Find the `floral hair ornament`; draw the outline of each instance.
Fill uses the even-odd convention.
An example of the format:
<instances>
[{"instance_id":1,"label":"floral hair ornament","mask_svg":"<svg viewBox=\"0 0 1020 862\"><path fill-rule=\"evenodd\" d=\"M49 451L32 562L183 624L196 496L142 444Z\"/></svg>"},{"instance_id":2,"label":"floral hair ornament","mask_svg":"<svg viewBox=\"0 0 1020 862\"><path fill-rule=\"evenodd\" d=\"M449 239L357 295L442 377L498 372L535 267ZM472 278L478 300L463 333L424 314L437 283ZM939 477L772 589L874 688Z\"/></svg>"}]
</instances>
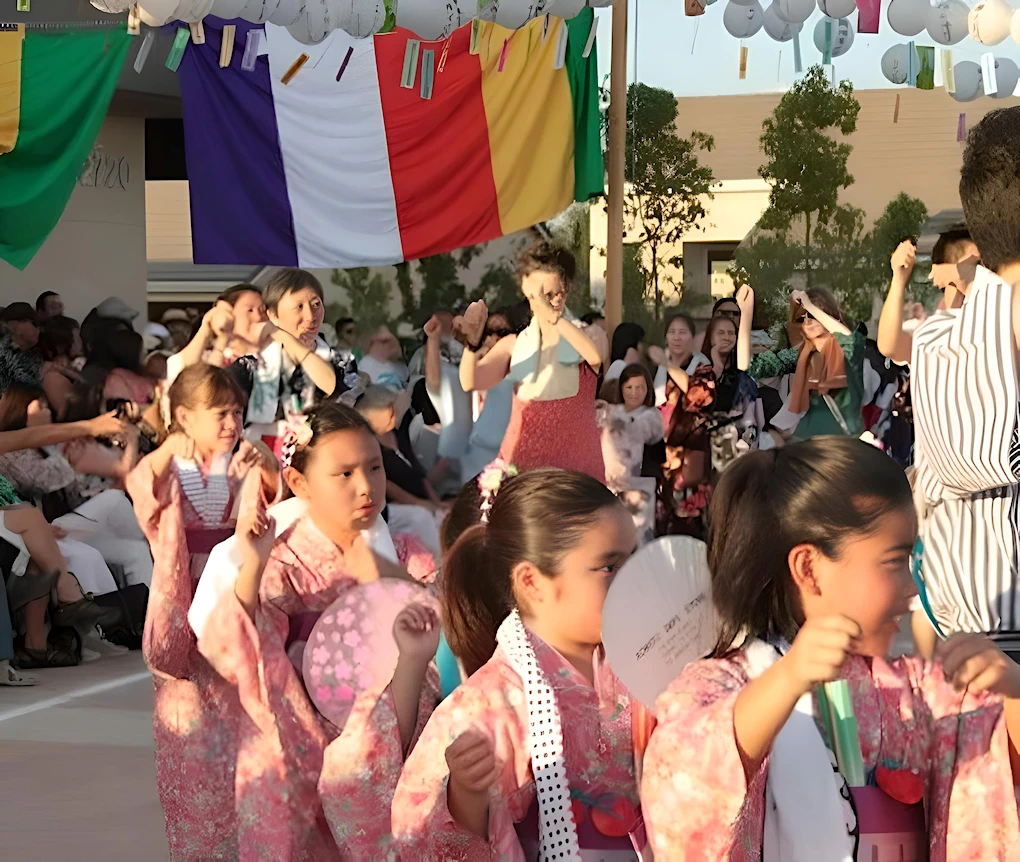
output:
<instances>
[{"instance_id":1,"label":"floral hair ornament","mask_svg":"<svg viewBox=\"0 0 1020 862\"><path fill-rule=\"evenodd\" d=\"M516 476L519 472L517 468L502 459L498 458L486 467L478 477L477 482L481 497L481 523L488 523L489 515L496 496L504 480Z\"/></svg>"},{"instance_id":2,"label":"floral hair ornament","mask_svg":"<svg viewBox=\"0 0 1020 862\"><path fill-rule=\"evenodd\" d=\"M307 415L297 415L290 417L281 450L281 458L282 466L287 467L291 466L292 460L297 448L308 444L312 440L313 432Z\"/></svg>"}]
</instances>

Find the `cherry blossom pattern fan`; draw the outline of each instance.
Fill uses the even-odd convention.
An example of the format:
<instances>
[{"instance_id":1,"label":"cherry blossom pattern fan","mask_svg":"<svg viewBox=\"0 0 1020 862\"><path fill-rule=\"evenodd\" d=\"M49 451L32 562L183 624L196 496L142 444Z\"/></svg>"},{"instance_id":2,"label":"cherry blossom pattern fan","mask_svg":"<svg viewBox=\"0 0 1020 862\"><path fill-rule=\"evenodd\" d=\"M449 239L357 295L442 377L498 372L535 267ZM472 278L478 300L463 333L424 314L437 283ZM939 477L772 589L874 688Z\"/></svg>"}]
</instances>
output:
<instances>
[{"instance_id":1,"label":"cherry blossom pattern fan","mask_svg":"<svg viewBox=\"0 0 1020 862\"><path fill-rule=\"evenodd\" d=\"M388 577L349 589L321 615L308 637L303 654L302 665L304 683L311 701L322 715L339 728L344 726L358 694L373 689L382 690L390 682L397 663L398 651L392 632L395 618L408 604L416 602L430 607L438 614L440 605L422 586Z\"/></svg>"},{"instance_id":2,"label":"cherry blossom pattern fan","mask_svg":"<svg viewBox=\"0 0 1020 862\"><path fill-rule=\"evenodd\" d=\"M623 566L608 591L603 610L602 630L603 642L612 669L633 695L649 708L686 665L707 655L715 644L717 628L704 543L686 536L671 536L655 540L639 550Z\"/></svg>"}]
</instances>

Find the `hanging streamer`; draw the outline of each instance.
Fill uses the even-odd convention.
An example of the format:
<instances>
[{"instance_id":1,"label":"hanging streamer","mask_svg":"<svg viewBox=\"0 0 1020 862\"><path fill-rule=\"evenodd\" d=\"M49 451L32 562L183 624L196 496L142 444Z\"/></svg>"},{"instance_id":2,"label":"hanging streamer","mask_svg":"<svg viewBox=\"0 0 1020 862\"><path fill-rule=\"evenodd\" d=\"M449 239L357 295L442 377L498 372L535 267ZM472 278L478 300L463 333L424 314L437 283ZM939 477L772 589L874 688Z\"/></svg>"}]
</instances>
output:
<instances>
[{"instance_id":1,"label":"hanging streamer","mask_svg":"<svg viewBox=\"0 0 1020 862\"><path fill-rule=\"evenodd\" d=\"M748 48L745 46L741 45L740 49L739 72L739 79L743 80L746 79L747 66Z\"/></svg>"},{"instance_id":2,"label":"hanging streamer","mask_svg":"<svg viewBox=\"0 0 1020 862\"><path fill-rule=\"evenodd\" d=\"M502 72L505 64L508 52L509 39L504 39L503 45L501 49L498 64L497 71Z\"/></svg>"},{"instance_id":3,"label":"hanging streamer","mask_svg":"<svg viewBox=\"0 0 1020 862\"><path fill-rule=\"evenodd\" d=\"M336 76L336 82L340 81L350 61L353 54L353 46L349 46Z\"/></svg>"},{"instance_id":4,"label":"hanging streamer","mask_svg":"<svg viewBox=\"0 0 1020 862\"><path fill-rule=\"evenodd\" d=\"M908 42L908 69L907 84L912 87L916 87L918 72L918 55L914 41Z\"/></svg>"},{"instance_id":5,"label":"hanging streamer","mask_svg":"<svg viewBox=\"0 0 1020 862\"><path fill-rule=\"evenodd\" d=\"M141 22L139 10L137 4L134 4L130 9L128 13L127 24L127 28L129 35L136 36L140 35L140 28Z\"/></svg>"},{"instance_id":6,"label":"hanging streamer","mask_svg":"<svg viewBox=\"0 0 1020 862\"><path fill-rule=\"evenodd\" d=\"M926 90L930 90L934 89L935 56L935 50L933 46L920 46L917 48L918 58L918 71L916 85L918 89Z\"/></svg>"},{"instance_id":7,"label":"hanging streamer","mask_svg":"<svg viewBox=\"0 0 1020 862\"><path fill-rule=\"evenodd\" d=\"M550 15L546 14L544 17L542 35L542 44L546 44L545 43L548 37L550 26Z\"/></svg>"},{"instance_id":8,"label":"hanging streamer","mask_svg":"<svg viewBox=\"0 0 1020 862\"><path fill-rule=\"evenodd\" d=\"M420 40L408 39L405 49L405 54L400 87L408 89L413 89L417 74L417 70L420 51Z\"/></svg>"},{"instance_id":9,"label":"hanging streamer","mask_svg":"<svg viewBox=\"0 0 1020 862\"><path fill-rule=\"evenodd\" d=\"M955 76L953 66L952 50L940 50L941 69L943 84L946 91L951 94L955 92Z\"/></svg>"},{"instance_id":10,"label":"hanging streamer","mask_svg":"<svg viewBox=\"0 0 1020 862\"><path fill-rule=\"evenodd\" d=\"M437 70L438 74L444 71L452 40L452 36L445 41L438 65Z\"/></svg>"},{"instance_id":11,"label":"hanging streamer","mask_svg":"<svg viewBox=\"0 0 1020 862\"><path fill-rule=\"evenodd\" d=\"M793 40L794 59L795 73L799 75L803 73L803 67L799 32L794 35Z\"/></svg>"},{"instance_id":12,"label":"hanging streamer","mask_svg":"<svg viewBox=\"0 0 1020 862\"><path fill-rule=\"evenodd\" d=\"M826 17L824 20L823 32L824 36L822 56L822 66L830 66L832 62L833 38L833 19Z\"/></svg>"},{"instance_id":13,"label":"hanging streamer","mask_svg":"<svg viewBox=\"0 0 1020 862\"><path fill-rule=\"evenodd\" d=\"M557 41L557 45L554 62L554 69L558 70L564 68L565 64L568 42L568 29L565 21L558 22Z\"/></svg>"},{"instance_id":14,"label":"hanging streamer","mask_svg":"<svg viewBox=\"0 0 1020 862\"><path fill-rule=\"evenodd\" d=\"M893 124L897 124L899 116L900 108L900 94L897 93L895 99L895 103L893 115Z\"/></svg>"},{"instance_id":15,"label":"hanging streamer","mask_svg":"<svg viewBox=\"0 0 1020 862\"><path fill-rule=\"evenodd\" d=\"M17 11L26 13L31 11L30 0L17 0Z\"/></svg>"},{"instance_id":16,"label":"hanging streamer","mask_svg":"<svg viewBox=\"0 0 1020 862\"><path fill-rule=\"evenodd\" d=\"M422 52L422 69L420 95L422 99L431 99L433 91L435 60L435 50L427 49Z\"/></svg>"},{"instance_id":17,"label":"hanging streamer","mask_svg":"<svg viewBox=\"0 0 1020 862\"><path fill-rule=\"evenodd\" d=\"M781 81L781 68L782 54L782 50L780 50L777 62L777 82Z\"/></svg>"},{"instance_id":18,"label":"hanging streamer","mask_svg":"<svg viewBox=\"0 0 1020 862\"><path fill-rule=\"evenodd\" d=\"M478 55L480 52L481 20L476 18L471 21L471 27L469 53L472 55Z\"/></svg>"},{"instance_id":19,"label":"hanging streamer","mask_svg":"<svg viewBox=\"0 0 1020 862\"><path fill-rule=\"evenodd\" d=\"M149 30L146 34L139 48L138 54L136 56L133 67L135 72L140 74L145 66L155 40L155 30Z\"/></svg>"},{"instance_id":20,"label":"hanging streamer","mask_svg":"<svg viewBox=\"0 0 1020 862\"><path fill-rule=\"evenodd\" d=\"M700 19L695 21L695 25L694 32L692 39L691 50L691 54L693 57L695 50L696 42L699 31L700 23Z\"/></svg>"},{"instance_id":21,"label":"hanging streamer","mask_svg":"<svg viewBox=\"0 0 1020 862\"><path fill-rule=\"evenodd\" d=\"M284 74L281 79L281 84L288 85L308 61L310 58L308 54L302 53L291 65Z\"/></svg>"},{"instance_id":22,"label":"hanging streamer","mask_svg":"<svg viewBox=\"0 0 1020 862\"><path fill-rule=\"evenodd\" d=\"M206 41L204 27L202 21L189 23L189 27L191 34L192 42L197 45L205 44Z\"/></svg>"},{"instance_id":23,"label":"hanging streamer","mask_svg":"<svg viewBox=\"0 0 1020 862\"><path fill-rule=\"evenodd\" d=\"M586 60L590 55L595 42L599 19L597 15L593 19L591 27L582 55Z\"/></svg>"},{"instance_id":24,"label":"hanging streamer","mask_svg":"<svg viewBox=\"0 0 1020 862\"><path fill-rule=\"evenodd\" d=\"M258 29L250 29L247 34L244 52L241 65L242 70L250 72L254 70L259 52L259 47L260 41L263 31Z\"/></svg>"},{"instance_id":25,"label":"hanging streamer","mask_svg":"<svg viewBox=\"0 0 1020 862\"><path fill-rule=\"evenodd\" d=\"M190 40L191 34L190 29L182 27L178 30L165 63L165 66L172 71L176 72L180 65L184 53Z\"/></svg>"},{"instance_id":26,"label":"hanging streamer","mask_svg":"<svg viewBox=\"0 0 1020 862\"><path fill-rule=\"evenodd\" d=\"M963 143L966 138L966 113L960 113L958 118L957 139L957 143Z\"/></svg>"},{"instance_id":27,"label":"hanging streamer","mask_svg":"<svg viewBox=\"0 0 1020 862\"><path fill-rule=\"evenodd\" d=\"M980 62L982 72L983 86L983 91L986 96L991 96L995 94L997 90L997 84L995 66L995 59L993 54L989 52L982 55Z\"/></svg>"},{"instance_id":28,"label":"hanging streamer","mask_svg":"<svg viewBox=\"0 0 1020 862\"><path fill-rule=\"evenodd\" d=\"M222 29L219 63L220 68L228 68L232 60L236 36L236 25L224 25Z\"/></svg>"},{"instance_id":29,"label":"hanging streamer","mask_svg":"<svg viewBox=\"0 0 1020 862\"><path fill-rule=\"evenodd\" d=\"M875 34L879 33L879 29L881 14L881 0L857 0L858 16L858 23L857 32L860 34Z\"/></svg>"}]
</instances>

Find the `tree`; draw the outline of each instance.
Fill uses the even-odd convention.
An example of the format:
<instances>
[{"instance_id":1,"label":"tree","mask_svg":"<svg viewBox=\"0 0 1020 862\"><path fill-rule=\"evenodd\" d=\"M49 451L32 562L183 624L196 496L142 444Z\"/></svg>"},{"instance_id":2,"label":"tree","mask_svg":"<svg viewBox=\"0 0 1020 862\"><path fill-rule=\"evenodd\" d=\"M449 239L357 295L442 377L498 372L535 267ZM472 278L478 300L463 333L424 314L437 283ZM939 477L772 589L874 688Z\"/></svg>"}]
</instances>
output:
<instances>
[{"instance_id":1,"label":"tree","mask_svg":"<svg viewBox=\"0 0 1020 862\"><path fill-rule=\"evenodd\" d=\"M638 241L645 247L636 260L653 304L655 321L661 320L666 285L678 301L682 293L682 285L662 277L665 266L681 267L683 258L676 251L683 237L693 230L702 228L701 222L706 215L705 202L713 196L711 190L714 180L712 169L699 161L699 154L714 148L714 138L696 130L687 138L679 137L675 127L677 109L675 96L670 91L633 83L628 92L628 126L632 131L627 143L627 176L629 187L625 202L626 213L635 225Z\"/></svg>"},{"instance_id":2,"label":"tree","mask_svg":"<svg viewBox=\"0 0 1020 862\"><path fill-rule=\"evenodd\" d=\"M352 317L358 324L362 332L368 332L390 321L390 295L389 288L381 273L377 272L369 278L370 270L366 266L347 270L334 269L331 282L345 291L347 302L338 304L331 312L335 312L333 319L343 316Z\"/></svg>"},{"instance_id":3,"label":"tree","mask_svg":"<svg viewBox=\"0 0 1020 862\"><path fill-rule=\"evenodd\" d=\"M759 170L759 175L771 185L769 204L760 222L761 227L772 230L784 238L795 225L803 229L803 267L808 287L812 284L813 254L813 228L827 223L838 212L840 191L854 183L846 165L852 148L849 143L834 140L828 133L835 129L845 137L855 131L860 105L854 97L852 83L844 81L834 88L821 66L815 66L784 94L774 111L764 122L760 143L767 161Z\"/></svg>"}]
</instances>

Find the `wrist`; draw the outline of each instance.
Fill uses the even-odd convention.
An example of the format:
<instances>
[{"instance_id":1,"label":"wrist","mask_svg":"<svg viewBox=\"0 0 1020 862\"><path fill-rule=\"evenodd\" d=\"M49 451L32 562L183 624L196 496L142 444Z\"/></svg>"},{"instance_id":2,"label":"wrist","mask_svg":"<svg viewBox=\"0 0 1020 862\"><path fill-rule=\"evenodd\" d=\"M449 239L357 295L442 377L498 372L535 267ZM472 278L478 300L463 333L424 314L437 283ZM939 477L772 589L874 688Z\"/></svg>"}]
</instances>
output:
<instances>
[{"instance_id":1,"label":"wrist","mask_svg":"<svg viewBox=\"0 0 1020 862\"><path fill-rule=\"evenodd\" d=\"M432 658L427 655L414 655L400 650L398 657L395 673L400 670L424 675Z\"/></svg>"},{"instance_id":2,"label":"wrist","mask_svg":"<svg viewBox=\"0 0 1020 862\"><path fill-rule=\"evenodd\" d=\"M782 699L784 706L788 705L791 711L803 695L811 691L813 684L807 683L797 677L793 670L792 662L788 658L789 654L779 659L766 673L772 675L775 689Z\"/></svg>"}]
</instances>

